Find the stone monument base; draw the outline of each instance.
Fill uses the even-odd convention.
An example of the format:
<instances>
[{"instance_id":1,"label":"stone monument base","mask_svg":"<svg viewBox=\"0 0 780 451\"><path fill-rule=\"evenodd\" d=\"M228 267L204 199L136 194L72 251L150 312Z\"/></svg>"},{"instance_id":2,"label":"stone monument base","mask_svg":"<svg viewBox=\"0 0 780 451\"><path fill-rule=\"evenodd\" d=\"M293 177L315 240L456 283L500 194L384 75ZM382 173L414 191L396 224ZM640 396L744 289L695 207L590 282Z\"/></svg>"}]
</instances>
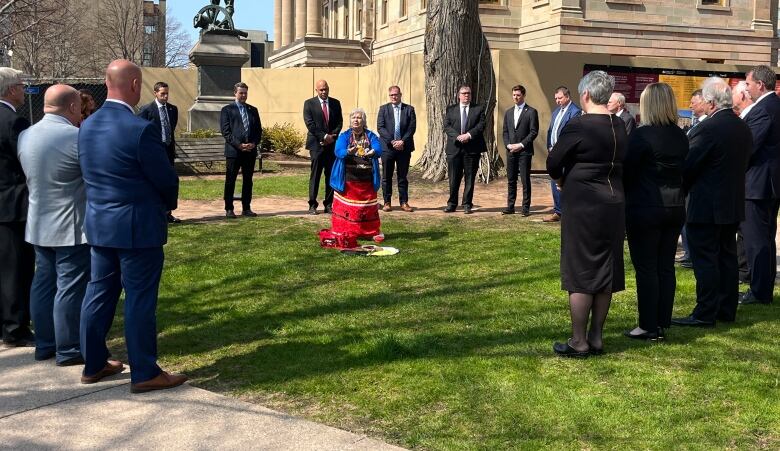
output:
<instances>
[{"instance_id":1,"label":"stone monument base","mask_svg":"<svg viewBox=\"0 0 780 451\"><path fill-rule=\"evenodd\" d=\"M235 84L241 81L241 68L250 56L240 41L239 36L212 31L203 33L200 39L190 52L189 58L198 68L198 95L189 110L189 131L200 129L207 129L220 130L219 120L222 107L234 100L233 88Z\"/></svg>"}]
</instances>

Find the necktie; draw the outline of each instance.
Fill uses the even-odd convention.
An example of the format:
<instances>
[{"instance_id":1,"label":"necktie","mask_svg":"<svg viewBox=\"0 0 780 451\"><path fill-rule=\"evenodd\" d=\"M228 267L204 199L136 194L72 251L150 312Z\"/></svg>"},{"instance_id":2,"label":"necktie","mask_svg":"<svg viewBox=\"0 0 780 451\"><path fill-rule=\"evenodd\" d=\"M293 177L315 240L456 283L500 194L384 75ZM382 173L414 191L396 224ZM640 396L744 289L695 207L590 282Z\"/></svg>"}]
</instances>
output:
<instances>
[{"instance_id":1,"label":"necktie","mask_svg":"<svg viewBox=\"0 0 780 451\"><path fill-rule=\"evenodd\" d=\"M515 114L514 123L515 128L517 128L519 121L520 115L521 117L522 110L520 106L516 106Z\"/></svg>"},{"instance_id":2,"label":"necktie","mask_svg":"<svg viewBox=\"0 0 780 451\"><path fill-rule=\"evenodd\" d=\"M564 108L560 109L555 121L552 133L552 138L551 140L553 147L556 143L558 138L559 132L559 128L562 121L562 119L564 112Z\"/></svg>"},{"instance_id":3,"label":"necktie","mask_svg":"<svg viewBox=\"0 0 780 451\"><path fill-rule=\"evenodd\" d=\"M463 106L462 108L461 127L461 134L463 134L466 132L467 118L467 106Z\"/></svg>"},{"instance_id":4,"label":"necktie","mask_svg":"<svg viewBox=\"0 0 780 451\"><path fill-rule=\"evenodd\" d=\"M396 140L400 139L401 135L400 128L400 106L394 106L394 139Z\"/></svg>"},{"instance_id":5,"label":"necktie","mask_svg":"<svg viewBox=\"0 0 780 451\"><path fill-rule=\"evenodd\" d=\"M322 104L322 108L325 125L327 126L329 123L328 105L326 101L323 101Z\"/></svg>"},{"instance_id":6,"label":"necktie","mask_svg":"<svg viewBox=\"0 0 780 451\"><path fill-rule=\"evenodd\" d=\"M161 105L159 110L160 120L161 118L162 136L162 140L166 145L170 144L171 140L171 135L170 124L167 112L165 105Z\"/></svg>"},{"instance_id":7,"label":"necktie","mask_svg":"<svg viewBox=\"0 0 780 451\"><path fill-rule=\"evenodd\" d=\"M246 137L248 137L249 133L249 119L246 110L245 106L241 105L239 107Z\"/></svg>"}]
</instances>

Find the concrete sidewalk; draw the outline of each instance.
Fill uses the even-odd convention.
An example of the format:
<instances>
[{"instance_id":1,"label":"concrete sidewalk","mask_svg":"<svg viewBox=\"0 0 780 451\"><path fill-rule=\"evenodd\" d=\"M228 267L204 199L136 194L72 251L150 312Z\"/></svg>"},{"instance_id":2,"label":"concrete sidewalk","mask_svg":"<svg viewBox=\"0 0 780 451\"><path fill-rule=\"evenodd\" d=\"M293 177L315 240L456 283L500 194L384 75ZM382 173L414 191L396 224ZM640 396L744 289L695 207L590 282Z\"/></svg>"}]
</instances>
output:
<instances>
[{"instance_id":1,"label":"concrete sidewalk","mask_svg":"<svg viewBox=\"0 0 780 451\"><path fill-rule=\"evenodd\" d=\"M0 348L0 449L215 449L332 450L398 450L402 449L366 437L294 417L186 385L174 389L135 395L129 393L129 371L92 385L81 385L78 381L83 366L55 367L53 360L38 362L34 361L32 348Z\"/></svg>"}]
</instances>

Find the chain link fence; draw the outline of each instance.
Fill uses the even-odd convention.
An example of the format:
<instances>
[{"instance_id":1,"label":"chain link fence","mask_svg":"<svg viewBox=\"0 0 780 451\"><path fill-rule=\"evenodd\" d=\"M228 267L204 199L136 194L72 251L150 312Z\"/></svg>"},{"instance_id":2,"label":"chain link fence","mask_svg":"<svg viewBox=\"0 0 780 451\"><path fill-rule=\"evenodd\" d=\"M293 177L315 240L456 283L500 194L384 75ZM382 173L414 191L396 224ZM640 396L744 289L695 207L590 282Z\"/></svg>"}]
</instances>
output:
<instances>
[{"instance_id":1,"label":"chain link fence","mask_svg":"<svg viewBox=\"0 0 780 451\"><path fill-rule=\"evenodd\" d=\"M107 90L104 78L71 78L67 79L30 79L26 80L25 97L25 104L18 110L20 114L28 118L31 123L35 123L43 117L44 98L44 94L47 88L55 84L62 83L67 84L79 90L84 89L88 90L93 96L97 109L103 104L107 96Z\"/></svg>"}]
</instances>

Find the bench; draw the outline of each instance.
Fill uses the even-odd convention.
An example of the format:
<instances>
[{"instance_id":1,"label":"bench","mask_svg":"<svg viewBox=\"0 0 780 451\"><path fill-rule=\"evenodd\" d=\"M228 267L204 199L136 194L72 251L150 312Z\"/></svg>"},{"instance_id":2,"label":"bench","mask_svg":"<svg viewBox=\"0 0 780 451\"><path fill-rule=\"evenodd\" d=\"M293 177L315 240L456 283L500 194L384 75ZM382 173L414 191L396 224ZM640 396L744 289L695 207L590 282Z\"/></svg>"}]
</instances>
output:
<instances>
[{"instance_id":1,"label":"bench","mask_svg":"<svg viewBox=\"0 0 780 451\"><path fill-rule=\"evenodd\" d=\"M225 140L221 137L214 138L181 138L176 141L176 156L175 163L180 163L190 165L194 163L203 163L210 170L214 162L225 162L224 152Z\"/></svg>"}]
</instances>

